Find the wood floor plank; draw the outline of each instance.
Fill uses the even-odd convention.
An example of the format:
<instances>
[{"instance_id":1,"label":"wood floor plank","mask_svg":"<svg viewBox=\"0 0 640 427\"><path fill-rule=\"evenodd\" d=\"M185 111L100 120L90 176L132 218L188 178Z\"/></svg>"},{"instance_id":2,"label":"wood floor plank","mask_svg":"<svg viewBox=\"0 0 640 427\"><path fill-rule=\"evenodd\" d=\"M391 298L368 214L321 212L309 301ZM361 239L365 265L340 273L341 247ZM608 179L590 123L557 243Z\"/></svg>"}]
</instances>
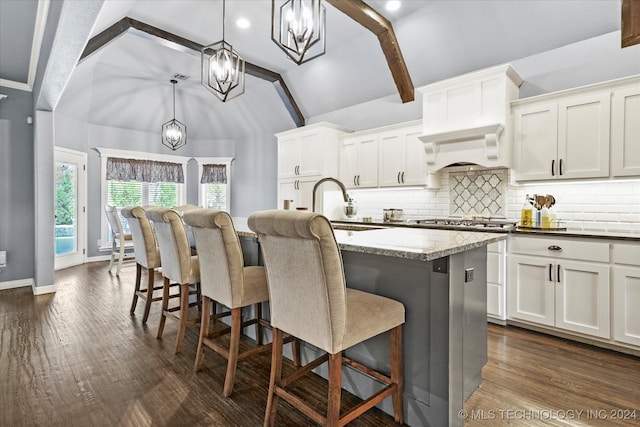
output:
<instances>
[{"instance_id":1,"label":"wood floor plank","mask_svg":"<svg viewBox=\"0 0 640 427\"><path fill-rule=\"evenodd\" d=\"M155 339L159 318L160 304L153 304L147 325L141 324L144 307L139 303L134 316L129 315L135 275L135 265L126 263L119 277L106 272L107 263L98 262L62 270L56 273L57 294L33 296L29 287L0 291L0 426L252 426L262 425L269 379L270 353L265 353L239 362L233 396L227 399L221 397L227 360L208 351L201 372L193 372L198 326L188 326L182 353L174 354L177 323L167 321L162 340ZM465 426L621 426L640 425L640 358L516 328L489 325L489 361L483 372L484 382L465 405L468 416ZM313 376L291 386L320 411L326 410L326 381ZM310 421L285 403L280 402L275 424L285 426L312 426ZM348 425L356 426L394 426L393 417L374 409ZM637 409L636 419L616 420L611 417L617 409ZM343 392L343 411L355 405L359 400ZM583 411L580 418L557 417L560 411ZM241 349L254 345L246 340L241 342ZM291 364L284 363L285 374L293 369Z\"/></svg>"}]
</instances>

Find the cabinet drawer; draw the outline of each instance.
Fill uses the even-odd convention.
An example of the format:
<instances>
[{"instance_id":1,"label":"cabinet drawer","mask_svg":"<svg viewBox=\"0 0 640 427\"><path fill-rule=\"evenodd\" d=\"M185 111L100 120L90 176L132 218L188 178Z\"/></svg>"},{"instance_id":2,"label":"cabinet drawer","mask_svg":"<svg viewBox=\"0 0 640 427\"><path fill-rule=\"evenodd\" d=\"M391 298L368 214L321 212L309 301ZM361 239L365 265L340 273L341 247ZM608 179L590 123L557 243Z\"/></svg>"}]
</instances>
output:
<instances>
[{"instance_id":1,"label":"cabinet drawer","mask_svg":"<svg viewBox=\"0 0 640 427\"><path fill-rule=\"evenodd\" d=\"M586 261L609 262L609 243L597 242L584 239L533 237L514 236L510 243L510 253L517 253L538 256L551 257L559 259L574 259ZM555 250L548 248L559 248Z\"/></svg>"},{"instance_id":2,"label":"cabinet drawer","mask_svg":"<svg viewBox=\"0 0 640 427\"><path fill-rule=\"evenodd\" d=\"M612 258L612 262L616 264L624 264L640 266L640 244L636 243L627 244L618 243L613 244Z\"/></svg>"}]
</instances>

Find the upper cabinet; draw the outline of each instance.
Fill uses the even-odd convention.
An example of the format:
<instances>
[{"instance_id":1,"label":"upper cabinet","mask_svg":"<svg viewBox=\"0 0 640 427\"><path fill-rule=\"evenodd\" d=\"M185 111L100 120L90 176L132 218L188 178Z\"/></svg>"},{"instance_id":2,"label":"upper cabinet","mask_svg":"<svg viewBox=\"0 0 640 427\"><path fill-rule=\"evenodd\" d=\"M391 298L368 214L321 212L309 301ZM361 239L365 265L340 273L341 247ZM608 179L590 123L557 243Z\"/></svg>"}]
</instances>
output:
<instances>
[{"instance_id":1,"label":"upper cabinet","mask_svg":"<svg viewBox=\"0 0 640 427\"><path fill-rule=\"evenodd\" d=\"M640 78L635 82L613 91L612 101L611 132L612 176L640 176Z\"/></svg>"},{"instance_id":2,"label":"upper cabinet","mask_svg":"<svg viewBox=\"0 0 640 427\"><path fill-rule=\"evenodd\" d=\"M278 141L278 179L314 176L336 176L338 171L339 140L340 136L349 130L326 122L322 122L300 128L276 134Z\"/></svg>"},{"instance_id":3,"label":"upper cabinet","mask_svg":"<svg viewBox=\"0 0 640 427\"><path fill-rule=\"evenodd\" d=\"M610 96L609 92L596 92L596 93L536 102L513 106L515 156L514 167L517 180L538 180L607 177L609 173L609 136Z\"/></svg>"},{"instance_id":4,"label":"upper cabinet","mask_svg":"<svg viewBox=\"0 0 640 427\"><path fill-rule=\"evenodd\" d=\"M378 186L378 135L374 133L368 134L345 137L342 142L340 157L340 180L349 188L370 188Z\"/></svg>"},{"instance_id":5,"label":"upper cabinet","mask_svg":"<svg viewBox=\"0 0 640 427\"><path fill-rule=\"evenodd\" d=\"M311 208L312 189L315 182L324 177L338 177L339 167L340 137L352 131L326 122L321 122L300 128L276 134L278 141L278 195L277 206L282 208L283 200L293 200L293 207L306 207Z\"/></svg>"},{"instance_id":6,"label":"upper cabinet","mask_svg":"<svg viewBox=\"0 0 640 427\"><path fill-rule=\"evenodd\" d=\"M593 178L640 175L640 77L632 77L590 86L519 100L512 103L514 158L513 172L517 181Z\"/></svg>"},{"instance_id":7,"label":"upper cabinet","mask_svg":"<svg viewBox=\"0 0 640 427\"><path fill-rule=\"evenodd\" d=\"M382 132L379 136L379 153L378 182L381 187L391 187L407 185L418 186L426 184L426 165L424 147L422 141L418 138L422 133L422 127L419 121L402 127Z\"/></svg>"}]
</instances>

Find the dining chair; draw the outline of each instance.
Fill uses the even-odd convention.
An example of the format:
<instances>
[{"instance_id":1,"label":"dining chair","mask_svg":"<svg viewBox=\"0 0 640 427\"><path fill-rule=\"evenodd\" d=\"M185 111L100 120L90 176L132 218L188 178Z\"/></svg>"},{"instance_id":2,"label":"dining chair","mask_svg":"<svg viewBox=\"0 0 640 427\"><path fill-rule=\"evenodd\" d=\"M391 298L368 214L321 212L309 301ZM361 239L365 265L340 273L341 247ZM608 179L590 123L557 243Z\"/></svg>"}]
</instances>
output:
<instances>
[{"instance_id":1,"label":"dining chair","mask_svg":"<svg viewBox=\"0 0 640 427\"><path fill-rule=\"evenodd\" d=\"M132 235L129 233L124 233L123 227L118 214L117 208L109 204L105 204L105 213L111 230L112 246L111 256L108 270L110 273L113 266L116 255L118 256L116 275L119 276L124 259L126 242L132 242Z\"/></svg>"},{"instance_id":2,"label":"dining chair","mask_svg":"<svg viewBox=\"0 0 640 427\"><path fill-rule=\"evenodd\" d=\"M274 426L279 397L283 399L318 424L328 426L343 426L391 395L395 422L403 424L403 399L402 326L405 321L404 305L392 299L346 287L342 258L329 220L321 214L281 210L255 212L248 217L248 226L258 235L264 259L270 298L270 312L273 337L271 372L264 426ZM386 386L341 416L341 381L342 363L382 382ZM328 360L328 407L325 415L286 388L293 381ZM374 370L343 355L343 351L371 337L390 331L390 376ZM292 335L326 353L287 376L282 377L282 332Z\"/></svg>"},{"instance_id":3,"label":"dining chair","mask_svg":"<svg viewBox=\"0 0 640 427\"><path fill-rule=\"evenodd\" d=\"M161 260L160 253L154 231L151 224L145 215L145 209L139 206L132 206L121 209L121 215L126 218L133 238L134 250L136 262L136 274L134 295L130 310L130 314L134 314L138 299L141 298L145 301L145 306L142 323L146 323L149 315L151 304L153 302L163 300L161 295L154 296L154 291L158 291L162 290L162 286L155 286L155 272L157 268L161 267ZM141 288L141 278L143 268L147 274L147 283L146 288Z\"/></svg>"},{"instance_id":4,"label":"dining chair","mask_svg":"<svg viewBox=\"0 0 640 427\"><path fill-rule=\"evenodd\" d=\"M205 348L209 348L227 359L227 366L223 392L224 397L230 396L234 386L237 363L249 356L270 350L271 344L261 345L262 339L261 326L269 326L268 322L262 319L262 303L268 301L269 297L264 267L260 266L245 266L241 245L231 217L227 212L209 209L195 209L184 213L184 222L191 227L195 238L199 259L201 287L203 306L198 347L194 368L197 372L202 368ZM231 311L231 327L209 333L209 322L211 315L211 301L227 306ZM239 352L240 338L243 328L255 324L256 347ZM254 317L248 320L242 321L242 308L254 305ZM222 346L214 339L229 333L230 337L228 348Z\"/></svg>"},{"instance_id":5,"label":"dining chair","mask_svg":"<svg viewBox=\"0 0 640 427\"><path fill-rule=\"evenodd\" d=\"M189 318L189 308L196 305L201 309L200 298L200 277L199 260L197 255L192 255L184 224L179 213L174 210L165 208L148 208L144 214L153 224L160 251L162 262L163 288L162 309L157 336L158 340L162 337L166 319L169 318L178 322L178 329L176 341L175 353L179 353L182 348L186 326L200 321L200 317ZM179 283L180 291L180 304L176 307L169 307L171 297L170 288L172 284ZM190 303L189 299L190 295L196 295L198 301Z\"/></svg>"}]
</instances>

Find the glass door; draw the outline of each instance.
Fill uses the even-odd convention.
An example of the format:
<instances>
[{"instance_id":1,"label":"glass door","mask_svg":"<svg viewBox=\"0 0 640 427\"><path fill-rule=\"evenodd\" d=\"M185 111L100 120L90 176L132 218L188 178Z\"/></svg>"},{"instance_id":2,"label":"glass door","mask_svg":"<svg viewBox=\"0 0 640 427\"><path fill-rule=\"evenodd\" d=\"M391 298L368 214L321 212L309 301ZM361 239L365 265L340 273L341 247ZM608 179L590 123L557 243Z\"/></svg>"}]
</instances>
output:
<instances>
[{"instance_id":1,"label":"glass door","mask_svg":"<svg viewBox=\"0 0 640 427\"><path fill-rule=\"evenodd\" d=\"M86 208L85 203L86 173L85 169L86 161L86 154L56 147L55 152L54 200L55 206L55 230L54 234L55 248L55 270L81 264L84 262L86 248L85 229Z\"/></svg>"}]
</instances>

